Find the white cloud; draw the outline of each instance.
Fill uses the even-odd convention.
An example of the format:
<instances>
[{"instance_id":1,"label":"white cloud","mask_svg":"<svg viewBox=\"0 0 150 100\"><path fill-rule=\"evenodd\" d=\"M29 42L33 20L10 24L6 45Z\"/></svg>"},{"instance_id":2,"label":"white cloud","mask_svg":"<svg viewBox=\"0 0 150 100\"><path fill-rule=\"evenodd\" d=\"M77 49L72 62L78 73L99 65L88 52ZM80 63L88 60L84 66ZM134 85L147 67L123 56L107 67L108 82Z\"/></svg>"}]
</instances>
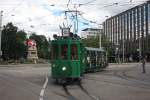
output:
<instances>
[{"instance_id":1,"label":"white cloud","mask_svg":"<svg viewBox=\"0 0 150 100\"><path fill-rule=\"evenodd\" d=\"M67 10L67 7L68 0L0 0L0 10L3 10L4 12L3 21L3 25L7 24L8 22L12 22L20 28L28 31L35 32L38 34L43 34L49 37L50 36L51 38L53 34L56 33L60 33L59 26L60 24L61 26L63 22L65 22L64 18L65 18L64 14L64 10ZM109 16L109 17L126 10L134 6L144 2L145 0L132 0L132 2L129 1L131 0L70 0L69 6L68 6L70 9L74 9L76 8L82 13L83 17L89 20L96 21L97 23L101 23L107 18L104 16ZM78 5L81 4L80 6ZM84 4L86 5L81 5Z\"/></svg>"}]
</instances>

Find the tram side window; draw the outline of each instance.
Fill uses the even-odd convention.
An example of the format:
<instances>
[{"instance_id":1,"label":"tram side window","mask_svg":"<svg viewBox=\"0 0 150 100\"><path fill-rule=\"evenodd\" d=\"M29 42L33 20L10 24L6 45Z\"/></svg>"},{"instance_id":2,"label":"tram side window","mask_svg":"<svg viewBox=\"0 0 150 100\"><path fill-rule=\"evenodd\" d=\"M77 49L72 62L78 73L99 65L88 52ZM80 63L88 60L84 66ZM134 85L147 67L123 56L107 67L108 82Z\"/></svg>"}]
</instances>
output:
<instances>
[{"instance_id":1,"label":"tram side window","mask_svg":"<svg viewBox=\"0 0 150 100\"><path fill-rule=\"evenodd\" d=\"M68 59L68 45L67 44L63 44L62 46L61 44L61 59L66 60Z\"/></svg>"},{"instance_id":2,"label":"tram side window","mask_svg":"<svg viewBox=\"0 0 150 100\"><path fill-rule=\"evenodd\" d=\"M102 62L104 62L104 53L102 53Z\"/></svg>"},{"instance_id":3,"label":"tram side window","mask_svg":"<svg viewBox=\"0 0 150 100\"><path fill-rule=\"evenodd\" d=\"M59 54L59 50L57 49L59 49L57 44L53 44L52 47L52 51L51 56L52 54L52 59L58 59Z\"/></svg>"},{"instance_id":4,"label":"tram side window","mask_svg":"<svg viewBox=\"0 0 150 100\"><path fill-rule=\"evenodd\" d=\"M71 44L71 60L77 60L78 58L78 51L77 44Z\"/></svg>"},{"instance_id":5,"label":"tram side window","mask_svg":"<svg viewBox=\"0 0 150 100\"><path fill-rule=\"evenodd\" d=\"M97 51L97 62L95 63L100 64L100 51Z\"/></svg>"},{"instance_id":6,"label":"tram side window","mask_svg":"<svg viewBox=\"0 0 150 100\"><path fill-rule=\"evenodd\" d=\"M96 65L96 53L95 52L97 51L92 51L91 54L91 61L94 66Z\"/></svg>"},{"instance_id":7,"label":"tram side window","mask_svg":"<svg viewBox=\"0 0 150 100\"><path fill-rule=\"evenodd\" d=\"M100 62L102 65L102 52L100 52Z\"/></svg>"}]
</instances>

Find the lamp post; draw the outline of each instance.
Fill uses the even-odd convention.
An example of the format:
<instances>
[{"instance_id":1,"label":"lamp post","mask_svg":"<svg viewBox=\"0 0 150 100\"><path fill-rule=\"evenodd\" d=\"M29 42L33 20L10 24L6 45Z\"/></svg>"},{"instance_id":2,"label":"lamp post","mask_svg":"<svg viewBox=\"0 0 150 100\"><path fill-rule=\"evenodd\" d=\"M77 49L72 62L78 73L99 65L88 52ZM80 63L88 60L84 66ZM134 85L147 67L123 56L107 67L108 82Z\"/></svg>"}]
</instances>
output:
<instances>
[{"instance_id":1,"label":"lamp post","mask_svg":"<svg viewBox=\"0 0 150 100\"><path fill-rule=\"evenodd\" d=\"M141 38L139 36L139 63L140 61L142 56L141 51L142 53L141 48Z\"/></svg>"},{"instance_id":2,"label":"lamp post","mask_svg":"<svg viewBox=\"0 0 150 100\"><path fill-rule=\"evenodd\" d=\"M119 63L120 62L119 53L119 46L118 42L115 46L116 48L115 49L116 61L117 62Z\"/></svg>"},{"instance_id":3,"label":"lamp post","mask_svg":"<svg viewBox=\"0 0 150 100\"><path fill-rule=\"evenodd\" d=\"M101 48L101 32L99 35L99 48Z\"/></svg>"},{"instance_id":4,"label":"lamp post","mask_svg":"<svg viewBox=\"0 0 150 100\"><path fill-rule=\"evenodd\" d=\"M138 39L137 37L138 42L138 46L137 50L139 55L139 62L140 62L142 55L142 46L141 39L141 35L139 35Z\"/></svg>"},{"instance_id":5,"label":"lamp post","mask_svg":"<svg viewBox=\"0 0 150 100\"><path fill-rule=\"evenodd\" d=\"M99 24L100 26L99 30L100 28L99 33L99 48L102 48L102 38L103 28L103 24Z\"/></svg>"},{"instance_id":6,"label":"lamp post","mask_svg":"<svg viewBox=\"0 0 150 100\"><path fill-rule=\"evenodd\" d=\"M125 56L124 58L125 51L124 48L125 50L124 46L125 48L124 44L125 46L124 42L125 42L123 37L123 62L124 64L124 60Z\"/></svg>"},{"instance_id":7,"label":"lamp post","mask_svg":"<svg viewBox=\"0 0 150 100\"><path fill-rule=\"evenodd\" d=\"M2 15L3 11L1 11L0 14L0 58L2 55L1 44L1 40L2 28Z\"/></svg>"}]
</instances>

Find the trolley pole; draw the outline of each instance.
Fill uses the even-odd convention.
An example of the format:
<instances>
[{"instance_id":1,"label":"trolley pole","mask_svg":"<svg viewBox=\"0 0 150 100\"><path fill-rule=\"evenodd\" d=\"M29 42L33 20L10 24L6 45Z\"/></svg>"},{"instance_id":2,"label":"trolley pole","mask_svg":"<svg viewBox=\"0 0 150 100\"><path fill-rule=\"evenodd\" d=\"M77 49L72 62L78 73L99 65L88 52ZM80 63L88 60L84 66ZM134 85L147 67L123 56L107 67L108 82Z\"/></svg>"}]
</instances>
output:
<instances>
[{"instance_id":1,"label":"trolley pole","mask_svg":"<svg viewBox=\"0 0 150 100\"><path fill-rule=\"evenodd\" d=\"M99 48L101 48L101 33L99 33Z\"/></svg>"},{"instance_id":2,"label":"trolley pole","mask_svg":"<svg viewBox=\"0 0 150 100\"><path fill-rule=\"evenodd\" d=\"M0 11L0 58L2 55L1 45L1 41L2 29L2 18L3 14L2 16L3 12L4 11Z\"/></svg>"},{"instance_id":3,"label":"trolley pole","mask_svg":"<svg viewBox=\"0 0 150 100\"><path fill-rule=\"evenodd\" d=\"M75 20L74 23L74 33L77 34L78 30L78 15L79 11L75 10L67 10L69 11L65 11L65 13L66 17L68 12L69 13L74 14L72 13L76 14L72 16L76 17L73 19ZM68 23L68 22L67 21L67 23Z\"/></svg>"}]
</instances>

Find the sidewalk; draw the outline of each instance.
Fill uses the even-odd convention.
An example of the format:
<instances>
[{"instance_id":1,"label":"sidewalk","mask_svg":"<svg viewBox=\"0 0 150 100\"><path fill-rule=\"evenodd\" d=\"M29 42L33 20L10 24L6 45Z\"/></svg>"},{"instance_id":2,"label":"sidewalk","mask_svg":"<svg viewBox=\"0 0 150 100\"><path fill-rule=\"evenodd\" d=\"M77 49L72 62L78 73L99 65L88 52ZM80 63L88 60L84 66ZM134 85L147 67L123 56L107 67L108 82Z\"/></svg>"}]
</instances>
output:
<instances>
[{"instance_id":1,"label":"sidewalk","mask_svg":"<svg viewBox=\"0 0 150 100\"><path fill-rule=\"evenodd\" d=\"M150 63L146 63L145 67L146 69L146 73L142 73L142 65L140 64L136 67L135 68L135 69L128 71L125 73L128 78L136 79L137 80L141 80L141 81L150 83Z\"/></svg>"},{"instance_id":2,"label":"sidewalk","mask_svg":"<svg viewBox=\"0 0 150 100\"><path fill-rule=\"evenodd\" d=\"M146 63L145 67L146 71L146 73L142 73L143 69L142 71L142 64L140 63L126 63L122 64L109 64L108 69L109 71L109 69L112 70L113 69L114 70L121 69L125 69L127 70L123 71L124 76L132 80L137 80L150 83L150 63Z\"/></svg>"}]
</instances>

